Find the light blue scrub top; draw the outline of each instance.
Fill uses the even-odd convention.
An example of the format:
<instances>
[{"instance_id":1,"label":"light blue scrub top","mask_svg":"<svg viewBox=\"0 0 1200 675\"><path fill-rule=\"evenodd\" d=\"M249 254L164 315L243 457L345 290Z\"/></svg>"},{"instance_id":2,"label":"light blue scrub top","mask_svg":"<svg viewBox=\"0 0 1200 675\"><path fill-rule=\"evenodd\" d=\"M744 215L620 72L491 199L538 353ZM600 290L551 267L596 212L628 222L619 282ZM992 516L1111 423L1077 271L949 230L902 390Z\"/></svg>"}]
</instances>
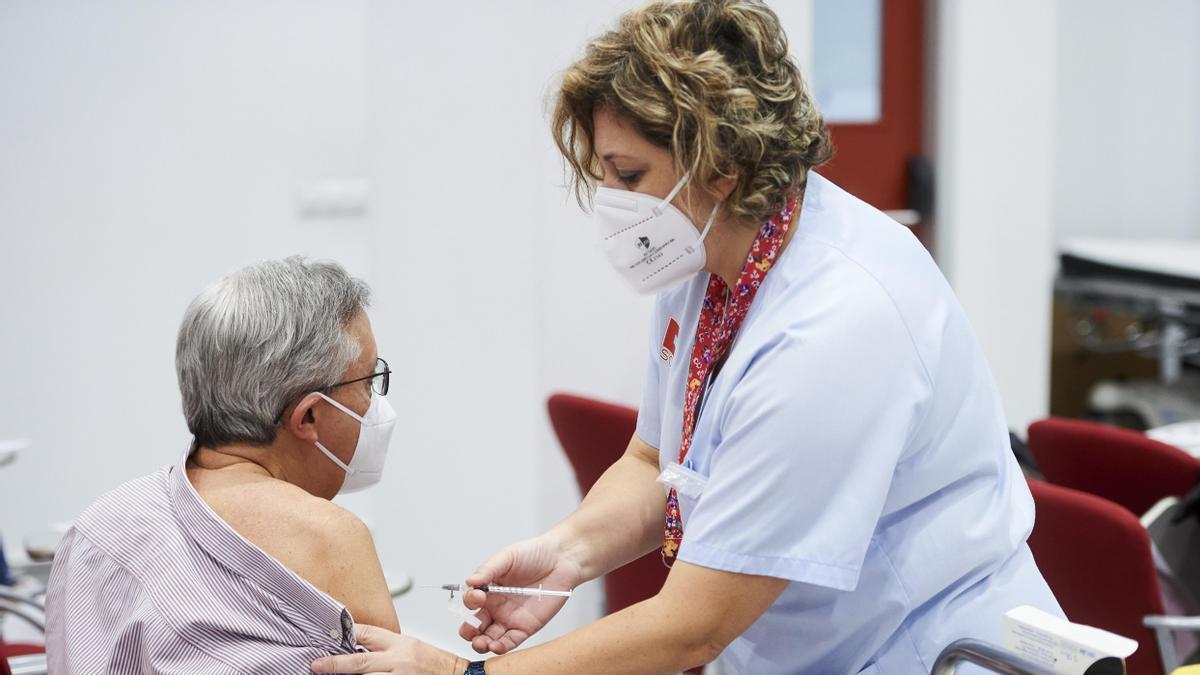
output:
<instances>
[{"instance_id":1,"label":"light blue scrub top","mask_svg":"<svg viewBox=\"0 0 1200 675\"><path fill-rule=\"evenodd\" d=\"M1027 547L1034 516L1031 495L1012 454L1000 399L979 345L948 284L925 249L906 228L812 172L794 236L767 277L747 315L726 362L709 389L686 465L708 479L701 495L681 498L684 535L678 559L708 568L791 580L783 594L721 657L727 673L762 675L789 673L929 673L941 649L958 638L974 637L1002 645L1002 616L1007 610L1025 603L1062 616ZM683 396L699 310L709 275L702 274L658 296L651 326L649 365L636 433L659 451L662 467L677 459L681 433ZM664 351L664 337L672 318L681 326L672 359Z\"/></svg>"}]
</instances>

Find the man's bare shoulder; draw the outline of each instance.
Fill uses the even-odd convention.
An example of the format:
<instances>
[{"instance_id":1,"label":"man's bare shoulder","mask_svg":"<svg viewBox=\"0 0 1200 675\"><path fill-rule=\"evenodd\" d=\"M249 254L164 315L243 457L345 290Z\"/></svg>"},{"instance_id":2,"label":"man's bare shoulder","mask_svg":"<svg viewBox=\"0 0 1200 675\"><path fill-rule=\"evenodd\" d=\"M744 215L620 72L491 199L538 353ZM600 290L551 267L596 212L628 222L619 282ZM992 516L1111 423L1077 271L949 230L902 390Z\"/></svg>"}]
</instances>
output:
<instances>
[{"instance_id":1,"label":"man's bare shoulder","mask_svg":"<svg viewBox=\"0 0 1200 675\"><path fill-rule=\"evenodd\" d=\"M287 482L261 475L205 476L203 472L191 472L192 482L201 496L226 523L252 543L317 588L345 605L357 620L395 630L399 628L371 535L365 524L350 511Z\"/></svg>"},{"instance_id":2,"label":"man's bare shoulder","mask_svg":"<svg viewBox=\"0 0 1200 675\"><path fill-rule=\"evenodd\" d=\"M221 518L242 536L318 587L322 587L323 572L331 552L347 547L358 547L370 542L370 532L357 516L333 502L310 494L301 488L281 480L257 476L215 477L201 474L193 478L198 493Z\"/></svg>"}]
</instances>

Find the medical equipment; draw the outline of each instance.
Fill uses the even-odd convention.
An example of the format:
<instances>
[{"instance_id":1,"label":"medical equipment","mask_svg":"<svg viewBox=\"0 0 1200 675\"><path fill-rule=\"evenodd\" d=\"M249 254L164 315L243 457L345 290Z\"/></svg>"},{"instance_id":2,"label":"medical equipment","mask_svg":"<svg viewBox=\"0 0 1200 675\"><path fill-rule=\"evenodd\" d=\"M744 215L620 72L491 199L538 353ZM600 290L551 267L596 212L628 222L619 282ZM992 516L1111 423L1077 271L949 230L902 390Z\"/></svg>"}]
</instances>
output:
<instances>
[{"instance_id":1,"label":"medical equipment","mask_svg":"<svg viewBox=\"0 0 1200 675\"><path fill-rule=\"evenodd\" d=\"M961 639L946 647L937 659L932 670L932 675L952 675L957 672L957 668L960 663L972 663L993 672L1009 675L1054 675L1055 671L1047 669L1030 661L1023 656L981 641L969 639Z\"/></svg>"},{"instance_id":2,"label":"medical equipment","mask_svg":"<svg viewBox=\"0 0 1200 675\"><path fill-rule=\"evenodd\" d=\"M452 600L455 593L464 593L470 590L481 590L487 593L510 595L531 596L540 598L545 596L570 598L573 592L569 590L564 591L546 590L539 586L535 588L512 587L493 585L488 585L476 587L463 584L444 584L439 589L450 591Z\"/></svg>"},{"instance_id":3,"label":"medical equipment","mask_svg":"<svg viewBox=\"0 0 1200 675\"><path fill-rule=\"evenodd\" d=\"M1056 317L1056 340L1052 360L1051 413L1062 416L1090 416L1132 427L1145 429L1196 418L1200 405L1197 388L1200 383L1200 255L1200 242L1181 240L1074 238L1060 243L1060 271L1055 283Z\"/></svg>"},{"instance_id":4,"label":"medical equipment","mask_svg":"<svg viewBox=\"0 0 1200 675\"><path fill-rule=\"evenodd\" d=\"M1196 457L1200 459L1200 414L1192 421L1180 422L1147 430L1147 435L1156 440L1181 448Z\"/></svg>"},{"instance_id":5,"label":"medical equipment","mask_svg":"<svg viewBox=\"0 0 1200 675\"><path fill-rule=\"evenodd\" d=\"M487 593L536 597L540 600L544 596L570 598L573 592L569 590L564 591L546 590L539 586L535 588L509 587L496 585L472 586L465 584L444 584L439 587L429 586L422 586L426 588L437 588L448 591L450 595L447 607L448 611L470 625L478 629L481 624L480 620L473 611L455 602L455 593L465 594L468 590L481 590Z\"/></svg>"},{"instance_id":6,"label":"medical equipment","mask_svg":"<svg viewBox=\"0 0 1200 675\"><path fill-rule=\"evenodd\" d=\"M1082 305L1106 307L1118 306L1141 318L1148 328L1137 326L1120 341L1101 340L1094 336L1092 322L1085 319L1079 326L1080 344L1092 352L1133 351L1159 360L1161 382L1168 384L1177 381L1182 373L1183 363L1200 354L1200 339L1191 335L1200 325L1200 243L1185 241L1165 241L1089 238L1076 238L1061 244L1061 272L1056 282L1056 291Z\"/></svg>"}]
</instances>

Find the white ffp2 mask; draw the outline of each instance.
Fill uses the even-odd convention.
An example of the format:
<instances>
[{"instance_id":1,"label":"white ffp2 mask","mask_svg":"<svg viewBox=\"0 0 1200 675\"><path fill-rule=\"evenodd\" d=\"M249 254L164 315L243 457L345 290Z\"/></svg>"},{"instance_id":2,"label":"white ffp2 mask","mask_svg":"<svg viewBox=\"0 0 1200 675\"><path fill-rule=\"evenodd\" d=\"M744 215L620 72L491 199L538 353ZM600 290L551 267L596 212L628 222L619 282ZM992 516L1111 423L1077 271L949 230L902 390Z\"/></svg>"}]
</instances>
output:
<instances>
[{"instance_id":1,"label":"white ffp2 mask","mask_svg":"<svg viewBox=\"0 0 1200 675\"><path fill-rule=\"evenodd\" d=\"M614 269L639 292L649 294L663 290L701 271L706 261L706 254L703 242L714 222L719 206L715 205L702 232L680 211L670 203L687 182L690 174L686 174L664 199L642 193L599 186L595 194L593 216L598 240Z\"/></svg>"},{"instance_id":2,"label":"white ffp2 mask","mask_svg":"<svg viewBox=\"0 0 1200 675\"><path fill-rule=\"evenodd\" d=\"M380 481L386 461L391 435L398 418L385 397L372 393L371 403L365 415L361 416L325 394L316 392L320 396L337 408L359 422L361 427L354 455L348 465L339 459L317 440L315 444L327 457L347 473L338 494L352 493L374 485Z\"/></svg>"}]
</instances>

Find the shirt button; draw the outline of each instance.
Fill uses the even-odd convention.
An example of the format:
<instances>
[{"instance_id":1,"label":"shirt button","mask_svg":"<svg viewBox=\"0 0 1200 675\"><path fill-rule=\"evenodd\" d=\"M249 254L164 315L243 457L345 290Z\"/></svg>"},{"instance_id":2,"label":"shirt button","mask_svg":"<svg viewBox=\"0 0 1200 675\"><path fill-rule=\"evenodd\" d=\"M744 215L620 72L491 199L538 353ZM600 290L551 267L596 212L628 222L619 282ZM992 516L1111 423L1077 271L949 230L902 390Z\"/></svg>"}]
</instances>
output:
<instances>
[{"instance_id":1,"label":"shirt button","mask_svg":"<svg viewBox=\"0 0 1200 675\"><path fill-rule=\"evenodd\" d=\"M342 634L340 630L336 628L331 628L328 634L330 639L336 640L340 639Z\"/></svg>"}]
</instances>

